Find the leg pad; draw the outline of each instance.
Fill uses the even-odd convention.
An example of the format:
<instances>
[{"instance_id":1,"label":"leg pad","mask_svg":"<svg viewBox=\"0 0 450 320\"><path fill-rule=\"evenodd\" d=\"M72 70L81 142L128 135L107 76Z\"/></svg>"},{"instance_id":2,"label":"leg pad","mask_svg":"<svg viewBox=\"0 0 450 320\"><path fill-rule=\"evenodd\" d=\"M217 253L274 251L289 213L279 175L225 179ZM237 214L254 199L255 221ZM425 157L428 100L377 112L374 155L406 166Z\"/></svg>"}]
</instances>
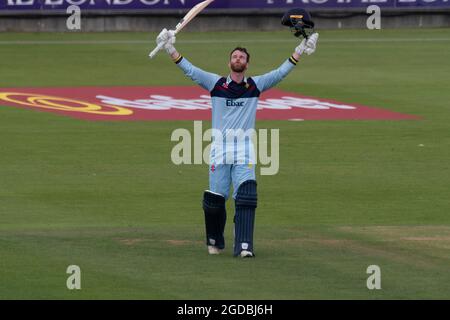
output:
<instances>
[{"instance_id":1,"label":"leg pad","mask_svg":"<svg viewBox=\"0 0 450 320\"><path fill-rule=\"evenodd\" d=\"M205 191L203 199L203 207L205 219L206 235L206 242L208 246L215 246L220 249L224 249L225 245L224 236L224 232L226 221L226 217L225 198L218 194L213 193L209 191Z\"/></svg>"},{"instance_id":2,"label":"leg pad","mask_svg":"<svg viewBox=\"0 0 450 320\"><path fill-rule=\"evenodd\" d=\"M253 236L255 217L255 213L257 205L257 185L255 180L247 180L240 185L236 195L235 204L236 213L234 218L235 226L235 231L234 254L236 256L240 255L241 251L244 250L249 251L253 253Z\"/></svg>"}]
</instances>

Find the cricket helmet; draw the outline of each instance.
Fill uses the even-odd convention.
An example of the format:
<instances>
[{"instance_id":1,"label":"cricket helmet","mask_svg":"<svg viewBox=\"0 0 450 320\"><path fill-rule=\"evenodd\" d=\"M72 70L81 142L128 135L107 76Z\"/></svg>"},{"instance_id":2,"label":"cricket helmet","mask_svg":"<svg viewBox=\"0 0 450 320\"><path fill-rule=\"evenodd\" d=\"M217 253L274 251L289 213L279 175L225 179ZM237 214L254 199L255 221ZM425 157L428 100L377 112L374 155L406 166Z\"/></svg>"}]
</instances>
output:
<instances>
[{"instance_id":1,"label":"cricket helmet","mask_svg":"<svg viewBox=\"0 0 450 320\"><path fill-rule=\"evenodd\" d=\"M292 9L286 12L283 16L281 21L282 25L290 27L291 31L293 32L296 37L301 37L308 38L314 31L314 23L311 19L310 14L305 10L300 8L295 8L297 9Z\"/></svg>"}]
</instances>

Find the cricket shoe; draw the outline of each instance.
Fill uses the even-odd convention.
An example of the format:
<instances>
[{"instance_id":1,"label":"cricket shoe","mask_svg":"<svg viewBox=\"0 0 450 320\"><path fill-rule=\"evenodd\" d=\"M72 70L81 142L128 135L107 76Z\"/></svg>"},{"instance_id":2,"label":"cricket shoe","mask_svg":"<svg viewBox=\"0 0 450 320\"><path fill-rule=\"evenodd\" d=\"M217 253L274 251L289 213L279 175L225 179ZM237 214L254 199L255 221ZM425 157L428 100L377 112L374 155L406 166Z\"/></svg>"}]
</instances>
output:
<instances>
[{"instance_id":1,"label":"cricket shoe","mask_svg":"<svg viewBox=\"0 0 450 320\"><path fill-rule=\"evenodd\" d=\"M208 253L211 255L217 255L219 254L224 250L222 249L217 248L219 247L208 245Z\"/></svg>"},{"instance_id":2,"label":"cricket shoe","mask_svg":"<svg viewBox=\"0 0 450 320\"><path fill-rule=\"evenodd\" d=\"M243 258L251 258L255 257L253 253L250 251L246 250L242 250L240 254L240 257Z\"/></svg>"}]
</instances>

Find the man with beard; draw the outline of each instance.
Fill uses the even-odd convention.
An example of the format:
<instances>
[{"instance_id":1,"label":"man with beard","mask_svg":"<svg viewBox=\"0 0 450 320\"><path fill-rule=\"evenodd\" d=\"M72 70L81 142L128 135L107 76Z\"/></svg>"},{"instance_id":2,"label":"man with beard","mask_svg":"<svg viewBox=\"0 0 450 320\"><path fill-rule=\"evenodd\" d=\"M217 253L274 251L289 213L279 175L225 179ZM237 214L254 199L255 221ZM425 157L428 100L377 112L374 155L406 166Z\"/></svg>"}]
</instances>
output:
<instances>
[{"instance_id":1,"label":"man with beard","mask_svg":"<svg viewBox=\"0 0 450 320\"><path fill-rule=\"evenodd\" d=\"M203 193L203 206L206 230L206 242L209 254L219 254L225 247L224 233L226 218L226 210L225 203L229 196L231 183L233 187L233 197L235 201L234 230L234 256L244 257L254 257L253 235L255 218L255 210L257 206L257 188L255 172L254 147L251 139L238 139L242 132L254 131L257 106L260 94L278 84L296 65L303 53L311 54L315 51L318 38L318 33L312 34L308 39L304 39L289 58L277 69L260 76L246 77L245 73L249 67L250 55L246 48L238 47L231 51L229 63L230 74L226 77L203 71L190 63L187 59L180 55L174 47L176 39L173 30L163 29L157 39L157 44L163 43L166 51L187 76L210 93L212 105L212 127L213 131L210 157L209 176L209 189ZM249 137L244 134L244 138Z\"/></svg>"}]
</instances>

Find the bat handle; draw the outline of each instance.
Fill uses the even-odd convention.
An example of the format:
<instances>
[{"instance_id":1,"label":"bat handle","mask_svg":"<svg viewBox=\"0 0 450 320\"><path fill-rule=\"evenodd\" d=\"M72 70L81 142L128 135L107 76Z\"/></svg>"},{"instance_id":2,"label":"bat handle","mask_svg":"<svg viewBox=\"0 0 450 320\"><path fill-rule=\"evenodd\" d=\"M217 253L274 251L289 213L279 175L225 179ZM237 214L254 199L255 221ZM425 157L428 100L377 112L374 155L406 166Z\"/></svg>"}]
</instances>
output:
<instances>
[{"instance_id":1,"label":"bat handle","mask_svg":"<svg viewBox=\"0 0 450 320\"><path fill-rule=\"evenodd\" d=\"M164 45L165 43L163 42L159 44L149 55L150 58L152 59L161 49Z\"/></svg>"}]
</instances>

